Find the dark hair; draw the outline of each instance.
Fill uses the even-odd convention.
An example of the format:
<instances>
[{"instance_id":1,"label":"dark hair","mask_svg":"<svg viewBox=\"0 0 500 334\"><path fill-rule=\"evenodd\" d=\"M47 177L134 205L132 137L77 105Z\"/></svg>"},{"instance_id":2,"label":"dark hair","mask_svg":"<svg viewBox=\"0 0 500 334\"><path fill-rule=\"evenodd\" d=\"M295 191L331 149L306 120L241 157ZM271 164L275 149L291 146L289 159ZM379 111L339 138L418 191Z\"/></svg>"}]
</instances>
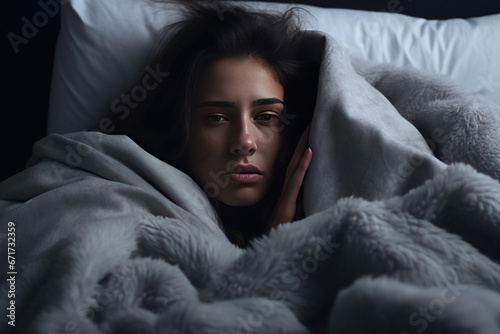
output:
<instances>
[{"instance_id":1,"label":"dark hair","mask_svg":"<svg viewBox=\"0 0 500 334\"><path fill-rule=\"evenodd\" d=\"M240 6L230 6L219 1L204 2L196 1L183 1L178 3L185 18L165 28L160 45L149 65L170 73L162 82L161 87L148 92L147 98L124 121L114 117L115 134L126 134L151 154L186 172L182 157L185 152L190 132L191 102L203 70L214 61L225 58L235 58L252 57L263 60L272 70L284 88L287 114L293 115L285 131L286 148L280 152L283 164L289 159L298 139L298 135L310 120L314 106L317 68L311 74L311 64L307 62L304 52L300 48L304 36L301 32L297 7L282 13L269 13L252 11ZM254 226L242 232L245 240L262 233L262 226ZM274 197L282 184L283 179L277 180L275 190L270 192ZM310 110L299 110L304 107ZM301 94L297 94L300 88Z\"/></svg>"}]
</instances>

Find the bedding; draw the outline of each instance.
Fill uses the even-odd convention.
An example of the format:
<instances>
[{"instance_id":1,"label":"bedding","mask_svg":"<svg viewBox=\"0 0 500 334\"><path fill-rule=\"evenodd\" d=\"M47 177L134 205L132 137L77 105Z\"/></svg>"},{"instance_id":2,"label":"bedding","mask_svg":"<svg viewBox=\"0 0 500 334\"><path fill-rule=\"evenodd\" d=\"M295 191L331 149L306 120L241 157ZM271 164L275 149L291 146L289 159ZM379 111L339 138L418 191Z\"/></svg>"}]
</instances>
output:
<instances>
[{"instance_id":1,"label":"bedding","mask_svg":"<svg viewBox=\"0 0 500 334\"><path fill-rule=\"evenodd\" d=\"M73 0L61 7L61 31L58 37L51 87L47 129L48 133L64 133L91 129L111 112L116 103L123 103L122 94L126 94L135 83L148 63L153 44L159 37L164 26L180 19L176 5L157 5L154 1L116 0L101 1L89 0ZM465 19L429 20L404 15L407 8L419 4L401 4L389 12L389 4L382 6L378 12L252 1L234 1L253 9L281 12L295 5L304 9L303 21L304 29L321 31L332 36L353 55L379 63L389 63L402 68L412 67L427 72L449 76L470 93L483 97L492 103L500 105L500 61L500 43L496 42L500 31L500 14ZM222 16L224 1L213 0L212 5L221 7Z\"/></svg>"},{"instance_id":2,"label":"bedding","mask_svg":"<svg viewBox=\"0 0 500 334\"><path fill-rule=\"evenodd\" d=\"M148 154L127 137L86 131L67 134L52 134L36 143L28 168L0 184L0 218L3 232L12 221L16 228L15 329L22 333L280 333L486 333L500 333L500 132L498 107L466 92L444 77L373 63L353 56L332 37L321 32L309 32L321 53L317 100L308 141L315 154L304 183L303 196L304 217L253 241L250 248L240 249L228 242L206 194L185 174ZM5 321L1 323L4 334L15 328ZM1 307L7 308L12 299L1 298ZM12 285L2 282L3 297Z\"/></svg>"}]
</instances>

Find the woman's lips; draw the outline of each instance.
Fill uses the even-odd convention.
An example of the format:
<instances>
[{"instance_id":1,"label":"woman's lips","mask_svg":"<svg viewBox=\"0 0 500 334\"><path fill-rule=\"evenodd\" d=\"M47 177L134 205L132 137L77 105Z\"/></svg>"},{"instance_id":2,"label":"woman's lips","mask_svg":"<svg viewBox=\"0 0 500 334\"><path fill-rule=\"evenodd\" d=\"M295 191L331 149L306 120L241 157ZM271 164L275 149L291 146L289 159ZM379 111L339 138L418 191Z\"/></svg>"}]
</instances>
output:
<instances>
[{"instance_id":1,"label":"woman's lips","mask_svg":"<svg viewBox=\"0 0 500 334\"><path fill-rule=\"evenodd\" d=\"M262 176L261 174L253 173L230 173L229 176L232 181L243 183L249 183L258 181L258 179Z\"/></svg>"}]
</instances>

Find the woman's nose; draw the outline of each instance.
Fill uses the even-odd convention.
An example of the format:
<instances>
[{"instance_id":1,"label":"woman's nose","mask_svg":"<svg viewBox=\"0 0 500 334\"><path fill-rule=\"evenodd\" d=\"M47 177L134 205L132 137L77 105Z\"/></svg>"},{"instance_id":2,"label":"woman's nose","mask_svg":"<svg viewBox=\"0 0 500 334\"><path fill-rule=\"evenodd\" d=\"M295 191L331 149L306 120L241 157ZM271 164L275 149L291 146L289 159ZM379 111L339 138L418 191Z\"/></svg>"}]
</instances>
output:
<instances>
[{"instance_id":1,"label":"woman's nose","mask_svg":"<svg viewBox=\"0 0 500 334\"><path fill-rule=\"evenodd\" d=\"M252 128L251 121L244 120L237 124L233 127L232 131L230 149L231 153L241 155L250 155L255 153L257 149L255 134Z\"/></svg>"}]
</instances>

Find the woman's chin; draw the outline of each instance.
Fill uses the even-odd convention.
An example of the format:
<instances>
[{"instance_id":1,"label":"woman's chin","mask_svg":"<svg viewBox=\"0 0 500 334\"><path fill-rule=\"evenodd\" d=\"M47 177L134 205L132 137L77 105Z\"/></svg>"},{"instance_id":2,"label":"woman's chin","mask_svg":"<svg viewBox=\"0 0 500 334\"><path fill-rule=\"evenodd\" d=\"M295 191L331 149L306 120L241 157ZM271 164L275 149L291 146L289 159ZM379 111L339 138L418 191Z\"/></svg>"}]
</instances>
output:
<instances>
[{"instance_id":1,"label":"woman's chin","mask_svg":"<svg viewBox=\"0 0 500 334\"><path fill-rule=\"evenodd\" d=\"M248 191L240 191L239 193L233 192L225 194L222 194L216 198L216 199L225 204L231 206L243 207L244 206L251 206L257 204L261 200L263 196L254 192Z\"/></svg>"}]
</instances>

